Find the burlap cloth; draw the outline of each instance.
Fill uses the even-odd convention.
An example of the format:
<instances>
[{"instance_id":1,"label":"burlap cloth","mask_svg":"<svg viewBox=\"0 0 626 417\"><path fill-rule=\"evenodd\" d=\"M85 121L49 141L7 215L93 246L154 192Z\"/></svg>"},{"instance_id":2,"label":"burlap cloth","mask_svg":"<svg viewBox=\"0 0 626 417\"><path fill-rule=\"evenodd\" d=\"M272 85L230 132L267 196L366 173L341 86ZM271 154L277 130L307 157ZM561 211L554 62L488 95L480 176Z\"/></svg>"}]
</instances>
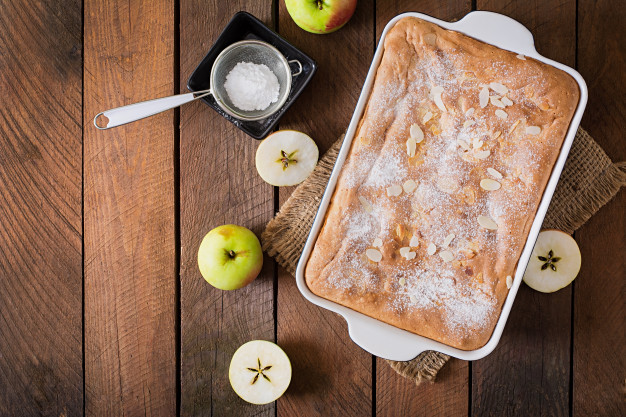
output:
<instances>
[{"instance_id":1,"label":"burlap cloth","mask_svg":"<svg viewBox=\"0 0 626 417\"><path fill-rule=\"evenodd\" d=\"M579 128L542 227L562 230L571 234L584 223L605 204L614 197L622 186L626 185L626 161L614 164L597 143L583 129ZM309 178L296 188L274 219L270 221L262 235L263 249L291 274L295 274L296 267L342 143L343 135L333 145L320 160L316 168ZM432 381L443 366L448 360L450 356L434 351L426 351L410 361L402 362L388 360L389 365L402 376L413 380L418 384L424 381Z\"/></svg>"}]
</instances>

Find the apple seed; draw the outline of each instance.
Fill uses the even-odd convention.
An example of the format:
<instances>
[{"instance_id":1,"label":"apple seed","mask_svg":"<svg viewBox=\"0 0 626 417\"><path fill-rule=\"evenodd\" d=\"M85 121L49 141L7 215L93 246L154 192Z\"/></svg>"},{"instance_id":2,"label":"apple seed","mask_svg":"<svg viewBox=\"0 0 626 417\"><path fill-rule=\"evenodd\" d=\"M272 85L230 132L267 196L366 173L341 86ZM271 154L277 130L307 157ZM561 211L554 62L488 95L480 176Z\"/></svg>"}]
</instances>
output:
<instances>
[{"instance_id":1,"label":"apple seed","mask_svg":"<svg viewBox=\"0 0 626 417\"><path fill-rule=\"evenodd\" d=\"M556 272L557 270L555 263L556 263L562 258L560 257L554 257L554 255L553 250L550 250L547 256L538 256L538 259L545 263L541 266L541 270L546 270L549 266L551 270Z\"/></svg>"},{"instance_id":2,"label":"apple seed","mask_svg":"<svg viewBox=\"0 0 626 417\"><path fill-rule=\"evenodd\" d=\"M298 162L294 157L297 151L292 152L289 154L283 150L281 150L281 158L275 161L282 164L283 171L287 169L288 168L290 164L295 164Z\"/></svg>"},{"instance_id":3,"label":"apple seed","mask_svg":"<svg viewBox=\"0 0 626 417\"><path fill-rule=\"evenodd\" d=\"M260 358L257 358L258 364L258 368L252 368L248 367L247 369L250 371L256 373L251 382L251 385L255 384L259 377L259 375L261 376L269 382L271 383L270 379L264 372L272 368L272 365L262 367L260 360Z\"/></svg>"}]
</instances>

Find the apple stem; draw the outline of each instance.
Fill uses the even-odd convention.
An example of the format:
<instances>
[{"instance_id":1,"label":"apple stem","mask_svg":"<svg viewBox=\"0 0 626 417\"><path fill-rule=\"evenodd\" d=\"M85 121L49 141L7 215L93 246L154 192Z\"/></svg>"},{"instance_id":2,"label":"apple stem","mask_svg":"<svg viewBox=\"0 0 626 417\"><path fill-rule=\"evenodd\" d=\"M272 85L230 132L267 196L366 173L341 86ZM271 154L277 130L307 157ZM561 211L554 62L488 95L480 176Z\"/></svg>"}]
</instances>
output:
<instances>
[{"instance_id":1,"label":"apple stem","mask_svg":"<svg viewBox=\"0 0 626 417\"><path fill-rule=\"evenodd\" d=\"M317 0L317 3L319 10L323 10L323 1L321 0Z\"/></svg>"},{"instance_id":2,"label":"apple stem","mask_svg":"<svg viewBox=\"0 0 626 417\"><path fill-rule=\"evenodd\" d=\"M234 251L233 250L229 250L228 252L228 256L232 259L235 258L235 254L236 255Z\"/></svg>"}]
</instances>

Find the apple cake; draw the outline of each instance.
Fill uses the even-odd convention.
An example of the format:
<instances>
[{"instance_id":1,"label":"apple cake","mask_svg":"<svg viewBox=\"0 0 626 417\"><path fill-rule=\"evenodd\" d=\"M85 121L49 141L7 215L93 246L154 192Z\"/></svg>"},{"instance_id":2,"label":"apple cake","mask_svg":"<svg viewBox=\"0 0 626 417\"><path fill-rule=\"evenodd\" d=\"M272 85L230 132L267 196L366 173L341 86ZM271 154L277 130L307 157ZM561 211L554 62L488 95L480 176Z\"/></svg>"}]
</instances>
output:
<instances>
[{"instance_id":1,"label":"apple cake","mask_svg":"<svg viewBox=\"0 0 626 417\"><path fill-rule=\"evenodd\" d=\"M411 16L399 20L385 37L383 55L368 102L349 151L321 229L305 269L305 281L313 293L400 328L466 351L480 348L489 340L501 311L537 209L580 97L576 81L563 71L533 59L524 57Z\"/></svg>"}]
</instances>

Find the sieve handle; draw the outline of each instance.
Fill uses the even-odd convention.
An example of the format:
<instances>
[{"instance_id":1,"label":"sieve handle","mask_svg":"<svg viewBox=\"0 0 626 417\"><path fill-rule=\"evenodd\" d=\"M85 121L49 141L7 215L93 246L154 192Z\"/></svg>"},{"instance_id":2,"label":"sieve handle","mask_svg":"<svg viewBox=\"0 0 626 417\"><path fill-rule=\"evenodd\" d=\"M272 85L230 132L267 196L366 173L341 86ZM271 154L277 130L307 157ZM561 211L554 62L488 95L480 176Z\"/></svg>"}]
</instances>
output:
<instances>
[{"instance_id":1,"label":"sieve handle","mask_svg":"<svg viewBox=\"0 0 626 417\"><path fill-rule=\"evenodd\" d=\"M156 99L141 102L108 110L97 114L94 118L93 122L96 128L103 130L115 127L145 118L170 109L175 108L187 103L211 94L211 89L182 94Z\"/></svg>"},{"instance_id":2,"label":"sieve handle","mask_svg":"<svg viewBox=\"0 0 626 417\"><path fill-rule=\"evenodd\" d=\"M294 73L292 73L292 76L296 76L300 75L303 71L303 67L300 61L295 59L293 60L289 60L288 63L290 66L291 69L291 64L294 63L298 65L298 71Z\"/></svg>"}]
</instances>

